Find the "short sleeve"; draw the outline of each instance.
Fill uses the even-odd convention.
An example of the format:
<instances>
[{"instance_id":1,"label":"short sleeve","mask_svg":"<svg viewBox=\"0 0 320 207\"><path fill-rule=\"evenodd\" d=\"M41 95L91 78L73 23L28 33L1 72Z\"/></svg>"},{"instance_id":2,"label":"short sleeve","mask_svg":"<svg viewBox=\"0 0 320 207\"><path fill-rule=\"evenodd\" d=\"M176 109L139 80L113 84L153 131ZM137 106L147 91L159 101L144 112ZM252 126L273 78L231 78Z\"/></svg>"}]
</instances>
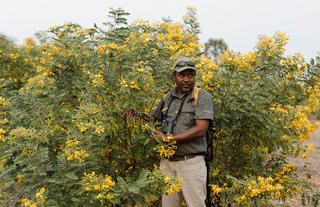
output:
<instances>
[{"instance_id":1,"label":"short sleeve","mask_svg":"<svg viewBox=\"0 0 320 207\"><path fill-rule=\"evenodd\" d=\"M212 96L206 91L202 89L200 89L198 97L197 104L195 111L195 119L206 119L213 120L213 103Z\"/></svg>"},{"instance_id":2,"label":"short sleeve","mask_svg":"<svg viewBox=\"0 0 320 207\"><path fill-rule=\"evenodd\" d=\"M162 111L163 103L164 105L163 99L162 99L156 108L152 113L152 115L156 121L162 121Z\"/></svg>"}]
</instances>

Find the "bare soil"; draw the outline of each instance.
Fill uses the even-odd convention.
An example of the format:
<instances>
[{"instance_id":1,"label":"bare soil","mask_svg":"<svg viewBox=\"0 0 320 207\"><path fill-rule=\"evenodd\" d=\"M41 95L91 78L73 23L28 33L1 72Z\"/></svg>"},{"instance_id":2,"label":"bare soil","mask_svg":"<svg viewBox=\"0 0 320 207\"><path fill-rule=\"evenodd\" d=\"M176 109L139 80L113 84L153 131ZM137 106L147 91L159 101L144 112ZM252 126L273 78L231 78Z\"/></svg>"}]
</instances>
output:
<instances>
[{"instance_id":1,"label":"bare soil","mask_svg":"<svg viewBox=\"0 0 320 207\"><path fill-rule=\"evenodd\" d=\"M320 195L320 130L319 130L312 134L311 135L311 139L305 142L307 143L304 144L313 144L316 151L312 152L311 153L310 157L307 159L300 159L296 158L292 159L292 162L296 163L297 173L300 179L306 182L312 187L313 191L319 193ZM301 202L301 195L297 195L294 199L287 200L286 202L282 203L283 204L292 207L301 207L303 206ZM306 207L312 207L314 206L310 203L306 203Z\"/></svg>"}]
</instances>

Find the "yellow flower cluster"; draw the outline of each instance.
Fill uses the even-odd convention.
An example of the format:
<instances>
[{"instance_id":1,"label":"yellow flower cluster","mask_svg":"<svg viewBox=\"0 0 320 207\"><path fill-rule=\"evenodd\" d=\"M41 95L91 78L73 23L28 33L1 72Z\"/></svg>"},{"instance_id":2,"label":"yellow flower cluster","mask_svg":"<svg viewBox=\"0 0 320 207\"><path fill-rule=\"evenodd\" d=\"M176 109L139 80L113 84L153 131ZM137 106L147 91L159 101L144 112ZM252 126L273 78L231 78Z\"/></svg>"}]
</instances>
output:
<instances>
[{"instance_id":1,"label":"yellow flower cluster","mask_svg":"<svg viewBox=\"0 0 320 207\"><path fill-rule=\"evenodd\" d=\"M20 56L17 54L12 53L8 56L11 56L9 57L13 59L16 64L17 60L17 58Z\"/></svg>"},{"instance_id":2,"label":"yellow flower cluster","mask_svg":"<svg viewBox=\"0 0 320 207\"><path fill-rule=\"evenodd\" d=\"M101 55L98 57L102 57L102 55L109 55L112 50L116 50L120 49L118 45L116 43L112 43L112 42L108 44L102 44L97 47L98 54Z\"/></svg>"},{"instance_id":3,"label":"yellow flower cluster","mask_svg":"<svg viewBox=\"0 0 320 207\"><path fill-rule=\"evenodd\" d=\"M93 37L93 33L92 35L91 30L86 28L87 29L77 29L72 33L79 35L91 35L89 36Z\"/></svg>"},{"instance_id":4,"label":"yellow flower cluster","mask_svg":"<svg viewBox=\"0 0 320 207\"><path fill-rule=\"evenodd\" d=\"M102 110L102 106L94 103L84 103L80 105L79 110L72 122L80 131L80 132L84 132L87 133L89 129L98 134L104 133L106 129L103 125L101 121L98 121L98 118L96 118ZM101 99L101 96L97 98Z\"/></svg>"},{"instance_id":5,"label":"yellow flower cluster","mask_svg":"<svg viewBox=\"0 0 320 207\"><path fill-rule=\"evenodd\" d=\"M164 142L168 142L173 141L173 137L171 133L170 135L169 135L162 139Z\"/></svg>"},{"instance_id":6,"label":"yellow flower cluster","mask_svg":"<svg viewBox=\"0 0 320 207\"><path fill-rule=\"evenodd\" d=\"M220 170L221 169L215 168L210 174L210 176L214 177L217 176Z\"/></svg>"},{"instance_id":7,"label":"yellow flower cluster","mask_svg":"<svg viewBox=\"0 0 320 207\"><path fill-rule=\"evenodd\" d=\"M6 162L8 160L6 159L1 159L0 162L0 168L2 168ZM0 187L0 191L1 193L1 189Z\"/></svg>"},{"instance_id":8,"label":"yellow flower cluster","mask_svg":"<svg viewBox=\"0 0 320 207\"><path fill-rule=\"evenodd\" d=\"M89 84L93 86L93 87L97 87L104 86L105 84L104 80L103 73L104 72L100 71L96 74L92 74L91 72L87 71L87 75L88 74L91 81L87 83Z\"/></svg>"},{"instance_id":9,"label":"yellow flower cluster","mask_svg":"<svg viewBox=\"0 0 320 207\"><path fill-rule=\"evenodd\" d=\"M32 37L28 37L30 38L25 38L25 43L29 46L35 46L35 42Z\"/></svg>"},{"instance_id":10,"label":"yellow flower cluster","mask_svg":"<svg viewBox=\"0 0 320 207\"><path fill-rule=\"evenodd\" d=\"M53 74L49 68L41 66L37 66L37 71L38 75L34 76L29 78L26 85L18 90L21 92L25 90L29 90L33 88L33 90L31 90L37 94L42 93L44 88L46 88L50 85L54 83L54 79L49 76Z\"/></svg>"},{"instance_id":11,"label":"yellow flower cluster","mask_svg":"<svg viewBox=\"0 0 320 207\"><path fill-rule=\"evenodd\" d=\"M294 78L294 76L298 76L301 77L305 74L302 73L307 70L307 65L308 64L304 63L304 57L300 54L298 53L293 56L289 56L283 59L282 59L280 63L284 66L288 68L288 67L292 68L296 68L296 70L294 72L295 74L288 73L286 76L287 79L292 78Z\"/></svg>"},{"instance_id":12,"label":"yellow flower cluster","mask_svg":"<svg viewBox=\"0 0 320 207\"><path fill-rule=\"evenodd\" d=\"M270 109L270 110L280 114L288 114L288 110L292 109L292 107L288 105L283 107L284 106L278 105L273 105Z\"/></svg>"},{"instance_id":13,"label":"yellow flower cluster","mask_svg":"<svg viewBox=\"0 0 320 207\"><path fill-rule=\"evenodd\" d=\"M276 179L279 180L282 175L284 175L289 174L293 172L295 168L295 163L292 163L288 165L283 167L276 175ZM280 183L282 183L281 181Z\"/></svg>"},{"instance_id":14,"label":"yellow flower cluster","mask_svg":"<svg viewBox=\"0 0 320 207\"><path fill-rule=\"evenodd\" d=\"M200 73L200 75L202 78L203 82L207 84L212 82L213 75L213 71L214 71L220 68L219 67L216 62L212 59L209 59L203 56L201 57L200 58L200 63L196 65L197 71L197 73ZM211 89L210 91L212 91Z\"/></svg>"},{"instance_id":15,"label":"yellow flower cluster","mask_svg":"<svg viewBox=\"0 0 320 207\"><path fill-rule=\"evenodd\" d=\"M266 179L262 177L258 176L257 181L253 180L249 183L248 184L247 188L249 191L249 196L252 197L259 197L264 195L265 193L272 192L273 198L279 198L281 194L280 192L283 188L283 186L282 185L277 183L277 184L274 185L274 179L270 177L266 178Z\"/></svg>"},{"instance_id":16,"label":"yellow flower cluster","mask_svg":"<svg viewBox=\"0 0 320 207\"><path fill-rule=\"evenodd\" d=\"M18 175L16 177L18 184L22 184L21 183L23 179L23 175L22 175L18 173Z\"/></svg>"},{"instance_id":17,"label":"yellow flower cluster","mask_svg":"<svg viewBox=\"0 0 320 207\"><path fill-rule=\"evenodd\" d=\"M5 138L4 137L6 136L4 136L6 132L6 131L0 128L0 140L3 142L5 142Z\"/></svg>"},{"instance_id":18,"label":"yellow flower cluster","mask_svg":"<svg viewBox=\"0 0 320 207\"><path fill-rule=\"evenodd\" d=\"M236 70L243 69L250 70L252 69L250 61L251 62L254 58L254 54L252 53L248 53L247 55L243 55L239 52L236 52L228 50L220 57L220 62L228 67Z\"/></svg>"},{"instance_id":19,"label":"yellow flower cluster","mask_svg":"<svg viewBox=\"0 0 320 207\"><path fill-rule=\"evenodd\" d=\"M248 182L246 188L242 190L246 191L245 192L245 194L239 195L235 200L236 202L245 206L249 206L249 201L255 198L261 198L267 195L271 195L272 199L280 198L282 194L281 193L281 192L284 188L281 184L277 183L275 183L275 179L271 178L272 177L265 178L258 176L256 180L252 180Z\"/></svg>"},{"instance_id":20,"label":"yellow flower cluster","mask_svg":"<svg viewBox=\"0 0 320 207\"><path fill-rule=\"evenodd\" d=\"M76 160L80 161L79 162L79 163L83 162L85 158L89 157L89 155L86 150L83 149L79 146L78 146L80 143L81 142L75 139L74 139L72 140L68 140L65 145L65 155L69 161Z\"/></svg>"},{"instance_id":21,"label":"yellow flower cluster","mask_svg":"<svg viewBox=\"0 0 320 207\"><path fill-rule=\"evenodd\" d=\"M268 56L277 56L277 54L282 55L284 54L285 49L284 47L287 43L289 39L289 38L286 34L286 33L277 32L274 36L270 37L265 36L261 36L257 46L260 50L258 54L258 55L262 55L262 51Z\"/></svg>"},{"instance_id":22,"label":"yellow flower cluster","mask_svg":"<svg viewBox=\"0 0 320 207\"><path fill-rule=\"evenodd\" d=\"M133 89L141 90L141 88L139 87L137 82L133 80L132 82L131 80L129 87Z\"/></svg>"},{"instance_id":23,"label":"yellow flower cluster","mask_svg":"<svg viewBox=\"0 0 320 207\"><path fill-rule=\"evenodd\" d=\"M95 129L95 133L100 134L100 133L104 133L105 132L105 128L101 126L99 126Z\"/></svg>"},{"instance_id":24,"label":"yellow flower cluster","mask_svg":"<svg viewBox=\"0 0 320 207\"><path fill-rule=\"evenodd\" d=\"M153 34L151 33L141 33L131 32L129 37L126 40L125 44L124 44L118 49L123 50L125 50L129 52L134 50L140 48L139 49L145 48L147 47L147 43L153 39ZM132 47L130 47L131 43L133 46L137 46L138 48ZM140 23L143 24L149 24L146 22L144 23ZM129 44L129 48L127 48L128 46ZM137 25L140 24L139 22Z\"/></svg>"},{"instance_id":25,"label":"yellow flower cluster","mask_svg":"<svg viewBox=\"0 0 320 207\"><path fill-rule=\"evenodd\" d=\"M158 154L159 152L159 157L162 158L168 158L172 157L175 153L175 150L178 148L175 146L170 146L172 147L163 145L161 146L157 149Z\"/></svg>"},{"instance_id":26,"label":"yellow flower cluster","mask_svg":"<svg viewBox=\"0 0 320 207\"><path fill-rule=\"evenodd\" d=\"M21 200L22 204L22 206L29 207L43 207L45 202L45 197L44 199L43 195L45 191L45 189L43 186L36 194L36 196L35 201L32 201L28 199L24 198Z\"/></svg>"},{"instance_id":27,"label":"yellow flower cluster","mask_svg":"<svg viewBox=\"0 0 320 207\"><path fill-rule=\"evenodd\" d=\"M199 51L199 48L203 46L196 40L198 40L197 36L190 34L185 34L183 30L183 26L181 24L177 23L170 24L168 23L163 23L155 25L155 26L165 30L165 32L154 35L156 36L156 40L160 45L164 44L164 49L168 50L173 54L170 58L173 62L177 60L179 57L184 56L193 56L193 54L197 51ZM173 70L173 67L169 69Z\"/></svg>"},{"instance_id":28,"label":"yellow flower cluster","mask_svg":"<svg viewBox=\"0 0 320 207\"><path fill-rule=\"evenodd\" d=\"M294 182L291 176L294 172L296 164L292 163L286 166L285 166L278 171L274 176L270 177L266 177L266 178L259 176L255 179L251 179L244 184L236 185L238 184L233 184L234 189L235 188L239 187L241 192L235 200L238 203L244 206L250 206L250 201L257 199L264 199L270 197L273 199L288 198L297 192L295 187L289 187L285 184Z\"/></svg>"},{"instance_id":29,"label":"yellow flower cluster","mask_svg":"<svg viewBox=\"0 0 320 207\"><path fill-rule=\"evenodd\" d=\"M5 119L6 112L6 108L10 105L10 101L0 96L0 124L4 125L4 124L8 123L8 121L6 117ZM5 129L0 128L0 141L4 142L5 140L5 136L6 132Z\"/></svg>"},{"instance_id":30,"label":"yellow flower cluster","mask_svg":"<svg viewBox=\"0 0 320 207\"><path fill-rule=\"evenodd\" d=\"M3 108L7 107L10 103L9 100L7 100L0 96L0 107Z\"/></svg>"},{"instance_id":31,"label":"yellow flower cluster","mask_svg":"<svg viewBox=\"0 0 320 207\"><path fill-rule=\"evenodd\" d=\"M316 77L315 77L312 79L316 82L315 83L313 87L309 86L307 89L308 94L310 94L308 98L308 106L309 112L313 112L317 110L319 107L319 101L318 97L320 97L320 78Z\"/></svg>"},{"instance_id":32,"label":"yellow flower cluster","mask_svg":"<svg viewBox=\"0 0 320 207\"><path fill-rule=\"evenodd\" d=\"M173 156L174 155L177 148L176 142L172 139L172 135L169 135L165 138L162 139L163 143L158 143L161 145L159 146L154 147L154 150L159 154L157 155L161 158L169 158Z\"/></svg>"},{"instance_id":33,"label":"yellow flower cluster","mask_svg":"<svg viewBox=\"0 0 320 207\"><path fill-rule=\"evenodd\" d=\"M60 125L56 124L53 126L51 124L51 126L48 124L50 127L51 128L50 133L52 135L54 135L54 132L57 131L62 131L66 133L67 134L71 133L69 132L71 131L64 128Z\"/></svg>"},{"instance_id":34,"label":"yellow flower cluster","mask_svg":"<svg viewBox=\"0 0 320 207\"><path fill-rule=\"evenodd\" d=\"M76 126L80 131L80 132L84 132L88 130L89 128L93 126L94 125L90 122L85 122L85 123L80 121L80 122L75 121L77 120L72 120L73 124L74 122Z\"/></svg>"},{"instance_id":35,"label":"yellow flower cluster","mask_svg":"<svg viewBox=\"0 0 320 207\"><path fill-rule=\"evenodd\" d=\"M80 144L80 141L79 141L75 139L73 140L69 140L66 142L66 146L64 147L68 148L71 148Z\"/></svg>"},{"instance_id":36,"label":"yellow flower cluster","mask_svg":"<svg viewBox=\"0 0 320 207\"><path fill-rule=\"evenodd\" d=\"M127 88L127 92L129 93L131 92L129 88L138 90L142 90L141 89L138 84L137 81L133 80L129 82L131 83L129 83L125 80L123 76L122 75L119 81L119 83L123 86L121 87Z\"/></svg>"},{"instance_id":37,"label":"yellow flower cluster","mask_svg":"<svg viewBox=\"0 0 320 207\"><path fill-rule=\"evenodd\" d=\"M222 188L217 185L212 184L214 185L211 186L212 194L214 195L218 195L225 190L223 189L225 188Z\"/></svg>"},{"instance_id":38,"label":"yellow flower cluster","mask_svg":"<svg viewBox=\"0 0 320 207\"><path fill-rule=\"evenodd\" d=\"M88 192L90 191L94 192L98 192L98 195L95 197L101 201L104 199L111 199L115 196L111 194L110 195L110 191L115 184L115 183L112 179L112 177L107 175L103 176L96 175L97 174L94 172L88 174L86 173L84 173L84 177L82 178L82 182L87 186L83 189Z\"/></svg>"},{"instance_id":39,"label":"yellow flower cluster","mask_svg":"<svg viewBox=\"0 0 320 207\"><path fill-rule=\"evenodd\" d=\"M10 135L16 138L21 139L26 138L30 139L33 138L37 138L38 136L33 132L35 131L31 129L27 129L23 127L18 127L15 129L11 130Z\"/></svg>"},{"instance_id":40,"label":"yellow flower cluster","mask_svg":"<svg viewBox=\"0 0 320 207\"><path fill-rule=\"evenodd\" d=\"M174 179L166 176L164 179L164 181L166 185L166 192L169 196L170 195L176 192L180 192L181 188L181 184L183 180L182 178L176 178Z\"/></svg>"},{"instance_id":41,"label":"yellow flower cluster","mask_svg":"<svg viewBox=\"0 0 320 207\"><path fill-rule=\"evenodd\" d=\"M84 103L86 104L81 104L80 109L86 113L86 114L91 115L95 114L101 111L101 109L97 104L93 103Z\"/></svg>"},{"instance_id":42,"label":"yellow flower cluster","mask_svg":"<svg viewBox=\"0 0 320 207\"><path fill-rule=\"evenodd\" d=\"M307 146L307 150L303 152L300 153L299 156L300 157L304 159L310 158L309 157L312 151L313 152L317 150L315 149L313 144L308 144Z\"/></svg>"},{"instance_id":43,"label":"yellow flower cluster","mask_svg":"<svg viewBox=\"0 0 320 207\"><path fill-rule=\"evenodd\" d=\"M297 106L296 109L295 118L292 122L292 126L300 132L299 139L299 140L302 144L303 142L310 139L310 135L311 131L312 133L320 126L317 124L311 123L308 117L308 113L307 115L309 109L308 106Z\"/></svg>"},{"instance_id":44,"label":"yellow flower cluster","mask_svg":"<svg viewBox=\"0 0 320 207\"><path fill-rule=\"evenodd\" d=\"M189 22L189 24L190 24L194 27L199 27L199 23L196 15L196 9L193 7L187 7L188 12L187 15L182 17L184 21L185 22Z\"/></svg>"}]
</instances>

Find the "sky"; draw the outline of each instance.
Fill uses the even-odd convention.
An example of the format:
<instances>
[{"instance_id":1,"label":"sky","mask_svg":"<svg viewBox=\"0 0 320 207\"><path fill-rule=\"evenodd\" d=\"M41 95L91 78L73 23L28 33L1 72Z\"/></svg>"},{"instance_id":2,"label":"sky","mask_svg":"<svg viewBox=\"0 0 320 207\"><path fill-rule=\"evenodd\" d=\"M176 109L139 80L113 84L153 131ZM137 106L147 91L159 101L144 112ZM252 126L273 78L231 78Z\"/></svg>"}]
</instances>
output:
<instances>
[{"instance_id":1,"label":"sky","mask_svg":"<svg viewBox=\"0 0 320 207\"><path fill-rule=\"evenodd\" d=\"M320 49L320 0L224 0L159 0L157 1L149 0L51 0L0 0L0 32L10 37L15 39L17 44L21 44L26 37L30 37L39 31L44 31L52 26L61 25L67 22L77 23L86 28L92 27L94 23L101 26L103 22L107 22L109 20L107 15L110 8L122 8L131 14L128 19L129 23L137 19L149 20L151 22L156 22L161 21L163 17L169 17L175 22L182 22L182 18L187 12L187 7L193 7L196 9L201 31L200 36L200 42L205 43L210 38L222 38L227 44L229 49L246 53L254 49L260 35L272 36L276 31L286 32L290 39L286 48L287 50L286 55L292 55L295 53L302 53L307 60L315 57Z\"/></svg>"}]
</instances>

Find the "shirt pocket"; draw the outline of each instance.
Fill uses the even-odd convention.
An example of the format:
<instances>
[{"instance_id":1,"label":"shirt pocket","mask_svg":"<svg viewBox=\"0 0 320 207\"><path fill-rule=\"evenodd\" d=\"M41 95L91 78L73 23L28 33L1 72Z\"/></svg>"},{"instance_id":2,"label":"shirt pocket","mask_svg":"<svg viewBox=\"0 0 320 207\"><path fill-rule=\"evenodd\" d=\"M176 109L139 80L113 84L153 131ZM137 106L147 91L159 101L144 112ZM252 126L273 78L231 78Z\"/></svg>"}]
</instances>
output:
<instances>
[{"instance_id":1,"label":"shirt pocket","mask_svg":"<svg viewBox=\"0 0 320 207\"><path fill-rule=\"evenodd\" d=\"M189 104L186 105L182 108L181 113L179 118L183 125L189 126L190 127L194 125L195 109L194 107Z\"/></svg>"}]
</instances>

